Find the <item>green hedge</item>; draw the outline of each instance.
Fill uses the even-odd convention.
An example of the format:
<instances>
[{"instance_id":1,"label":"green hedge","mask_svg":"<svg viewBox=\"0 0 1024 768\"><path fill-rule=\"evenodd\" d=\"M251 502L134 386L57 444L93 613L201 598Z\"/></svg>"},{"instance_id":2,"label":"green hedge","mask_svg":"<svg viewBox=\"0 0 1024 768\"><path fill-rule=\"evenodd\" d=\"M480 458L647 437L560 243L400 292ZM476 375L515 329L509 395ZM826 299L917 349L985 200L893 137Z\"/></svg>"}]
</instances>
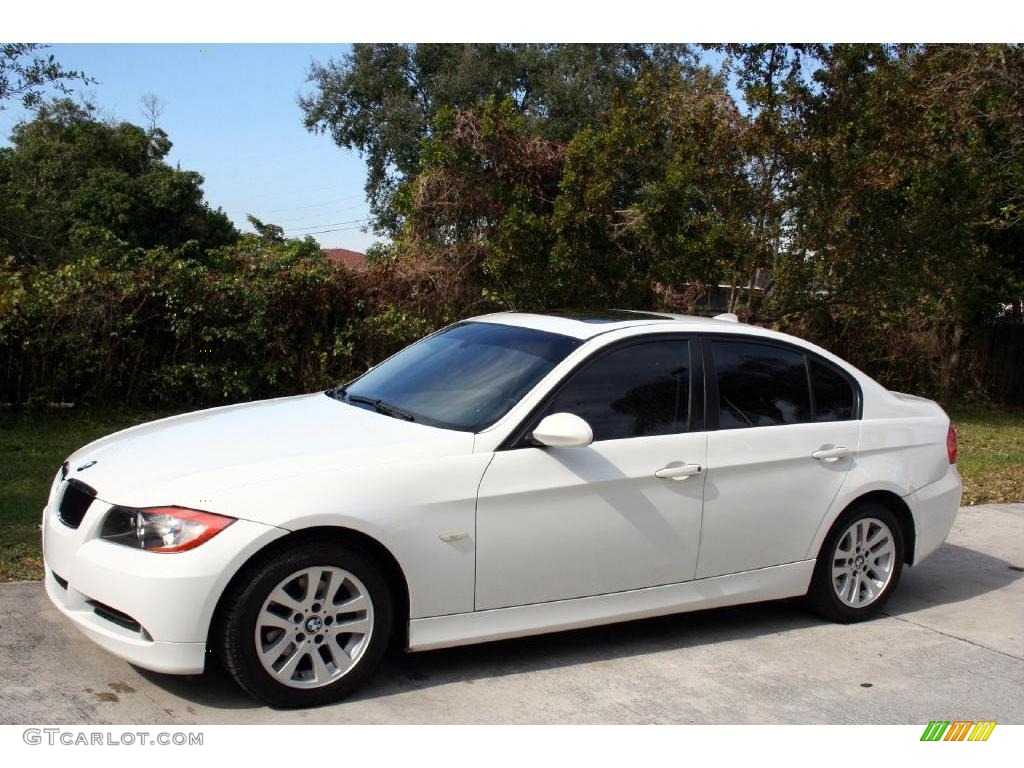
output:
<instances>
[{"instance_id":1,"label":"green hedge","mask_svg":"<svg viewBox=\"0 0 1024 768\"><path fill-rule=\"evenodd\" d=\"M142 251L108 247L53 270L23 270L8 263L0 272L0 401L21 404L107 400L146 404L181 403L207 405L315 390L350 377L414 339L457 316L459 308L435 295L436 276L427 268L383 262L358 273L327 262L313 240L268 244L248 237L238 246L198 255L189 244L180 249Z\"/></svg>"}]
</instances>

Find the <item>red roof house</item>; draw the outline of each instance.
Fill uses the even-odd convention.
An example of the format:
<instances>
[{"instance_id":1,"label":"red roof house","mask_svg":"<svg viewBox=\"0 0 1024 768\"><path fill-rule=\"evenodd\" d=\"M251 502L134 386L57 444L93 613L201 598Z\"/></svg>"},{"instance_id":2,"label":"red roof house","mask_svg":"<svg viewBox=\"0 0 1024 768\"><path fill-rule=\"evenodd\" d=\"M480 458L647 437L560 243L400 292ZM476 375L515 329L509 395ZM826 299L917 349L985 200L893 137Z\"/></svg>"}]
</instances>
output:
<instances>
[{"instance_id":1,"label":"red roof house","mask_svg":"<svg viewBox=\"0 0 1024 768\"><path fill-rule=\"evenodd\" d=\"M361 269L365 267L367 263L367 255L363 253L343 248L330 248L328 249L322 249L323 254L331 261L339 266L343 266L354 269Z\"/></svg>"}]
</instances>

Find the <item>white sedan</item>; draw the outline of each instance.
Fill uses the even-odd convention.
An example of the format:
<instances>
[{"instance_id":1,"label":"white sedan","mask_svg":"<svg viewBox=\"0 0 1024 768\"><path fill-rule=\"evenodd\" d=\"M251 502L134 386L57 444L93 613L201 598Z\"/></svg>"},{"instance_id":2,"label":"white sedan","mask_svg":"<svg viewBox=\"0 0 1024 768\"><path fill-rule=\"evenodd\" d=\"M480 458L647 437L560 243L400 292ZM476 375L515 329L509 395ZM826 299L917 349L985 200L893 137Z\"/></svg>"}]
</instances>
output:
<instances>
[{"instance_id":1,"label":"white sedan","mask_svg":"<svg viewBox=\"0 0 1024 768\"><path fill-rule=\"evenodd\" d=\"M55 606L97 644L141 667L168 673L200 673L214 653L245 691L275 706L308 706L336 700L367 680L393 638L412 652L727 605L801 596L827 618L849 623L875 615L897 585L903 565L915 565L941 545L953 524L961 494L954 427L935 402L889 391L833 354L798 338L721 319L616 311L586 315L499 313L456 323L410 346L343 387L319 393L212 409L144 424L95 441L70 456L57 474L42 518L47 590Z\"/></svg>"}]
</instances>

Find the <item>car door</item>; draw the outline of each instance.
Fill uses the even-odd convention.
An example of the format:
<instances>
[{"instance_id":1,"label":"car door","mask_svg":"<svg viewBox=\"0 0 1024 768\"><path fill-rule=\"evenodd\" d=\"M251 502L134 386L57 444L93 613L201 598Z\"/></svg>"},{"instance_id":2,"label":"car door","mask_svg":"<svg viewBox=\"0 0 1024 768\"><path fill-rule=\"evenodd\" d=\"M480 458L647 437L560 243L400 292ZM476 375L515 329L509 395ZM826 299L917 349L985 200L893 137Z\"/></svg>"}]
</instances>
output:
<instances>
[{"instance_id":1,"label":"car door","mask_svg":"<svg viewBox=\"0 0 1024 768\"><path fill-rule=\"evenodd\" d=\"M693 579L699 542L706 442L703 430L703 391L699 349L686 338L663 336L619 344L598 352L567 376L503 449L497 451L482 480L478 494L476 610L584 597ZM532 445L529 436L542 417L559 412L570 412L586 420L594 432L594 442L585 447L555 448Z\"/></svg>"},{"instance_id":2,"label":"car door","mask_svg":"<svg viewBox=\"0 0 1024 768\"><path fill-rule=\"evenodd\" d=\"M830 363L797 347L747 338L721 338L704 342L709 377L717 386L710 387L708 423L708 453L703 525L697 577L701 578L805 560L810 543L852 465L860 440L860 422L857 416L859 391L851 378Z\"/></svg>"}]
</instances>

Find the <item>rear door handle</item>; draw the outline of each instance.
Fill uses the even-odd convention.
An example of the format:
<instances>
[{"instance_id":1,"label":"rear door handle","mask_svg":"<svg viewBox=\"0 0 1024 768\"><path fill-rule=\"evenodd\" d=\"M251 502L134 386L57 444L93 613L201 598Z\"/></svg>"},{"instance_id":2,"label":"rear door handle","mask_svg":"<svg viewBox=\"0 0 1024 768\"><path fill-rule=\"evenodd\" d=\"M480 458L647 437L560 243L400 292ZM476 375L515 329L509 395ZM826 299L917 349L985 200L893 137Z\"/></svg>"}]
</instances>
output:
<instances>
[{"instance_id":1,"label":"rear door handle","mask_svg":"<svg viewBox=\"0 0 1024 768\"><path fill-rule=\"evenodd\" d=\"M811 457L818 460L833 460L850 456L853 454L853 450L847 448L842 446L838 446L830 449L822 449L812 452Z\"/></svg>"},{"instance_id":2,"label":"rear door handle","mask_svg":"<svg viewBox=\"0 0 1024 768\"><path fill-rule=\"evenodd\" d=\"M655 472L655 476L662 479L680 480L702 473L702 466L698 464L680 464L678 465L671 465L661 468Z\"/></svg>"}]
</instances>

